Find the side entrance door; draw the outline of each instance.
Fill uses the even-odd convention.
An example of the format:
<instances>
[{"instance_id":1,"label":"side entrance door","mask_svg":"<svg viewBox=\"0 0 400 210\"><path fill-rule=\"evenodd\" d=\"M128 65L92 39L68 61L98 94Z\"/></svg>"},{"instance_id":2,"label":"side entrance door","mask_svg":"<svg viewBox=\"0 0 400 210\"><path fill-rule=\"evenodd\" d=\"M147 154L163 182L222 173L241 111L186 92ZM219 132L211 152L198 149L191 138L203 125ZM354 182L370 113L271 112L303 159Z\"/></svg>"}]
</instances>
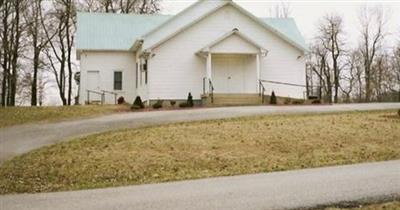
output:
<instances>
[{"instance_id":1,"label":"side entrance door","mask_svg":"<svg viewBox=\"0 0 400 210\"><path fill-rule=\"evenodd\" d=\"M87 90L94 91L100 92L100 75L99 71L88 71L87 74ZM101 101L101 96L98 94L90 93L90 101Z\"/></svg>"}]
</instances>

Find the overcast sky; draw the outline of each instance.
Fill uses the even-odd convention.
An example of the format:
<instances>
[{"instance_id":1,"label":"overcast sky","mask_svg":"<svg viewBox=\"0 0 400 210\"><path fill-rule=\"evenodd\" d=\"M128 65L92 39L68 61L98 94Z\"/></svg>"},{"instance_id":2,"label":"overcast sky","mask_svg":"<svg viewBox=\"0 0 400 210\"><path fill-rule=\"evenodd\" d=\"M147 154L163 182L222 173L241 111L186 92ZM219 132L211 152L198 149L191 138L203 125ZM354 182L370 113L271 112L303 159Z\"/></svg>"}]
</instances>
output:
<instances>
[{"instance_id":1,"label":"overcast sky","mask_svg":"<svg viewBox=\"0 0 400 210\"><path fill-rule=\"evenodd\" d=\"M390 20L387 25L387 29L391 32L390 43L392 43L395 39L400 40L400 0L393 1L352 1L348 0L334 1L313 1L310 0L306 1L284 1L289 3L291 10L291 15L295 20L301 32L308 42L315 36L318 20L326 14L336 13L344 17L344 21L346 34L349 38L351 43L355 42L359 33L359 21L358 14L361 7L368 6L373 6L378 5L383 7L386 12L390 15ZM255 0L233 0L237 3L258 17L268 17L270 14L270 8L279 3L281 1ZM175 14L192 4L196 0L164 0L162 4L162 14Z\"/></svg>"}]
</instances>

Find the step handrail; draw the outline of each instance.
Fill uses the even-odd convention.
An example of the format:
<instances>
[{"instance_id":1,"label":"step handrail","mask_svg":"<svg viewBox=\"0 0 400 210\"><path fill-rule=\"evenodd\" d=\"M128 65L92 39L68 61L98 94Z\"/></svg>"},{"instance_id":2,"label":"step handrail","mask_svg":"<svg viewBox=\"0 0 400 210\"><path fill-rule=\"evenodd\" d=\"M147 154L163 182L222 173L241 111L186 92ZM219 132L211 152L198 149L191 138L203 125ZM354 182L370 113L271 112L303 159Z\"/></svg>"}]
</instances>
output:
<instances>
[{"instance_id":1,"label":"step handrail","mask_svg":"<svg viewBox=\"0 0 400 210\"><path fill-rule=\"evenodd\" d=\"M211 103L213 103L214 99L214 98L213 94L215 89L214 87L211 79L206 77L203 77L203 93L205 96L206 92L206 81L208 81L208 93L211 99Z\"/></svg>"},{"instance_id":2,"label":"step handrail","mask_svg":"<svg viewBox=\"0 0 400 210\"><path fill-rule=\"evenodd\" d=\"M93 93L101 96L101 105L103 105L105 100L105 94L104 92L94 91L96 90L91 90L87 89L86 92L87 90L87 103L90 104L90 93Z\"/></svg>"},{"instance_id":3,"label":"step handrail","mask_svg":"<svg viewBox=\"0 0 400 210\"><path fill-rule=\"evenodd\" d=\"M301 87L306 89L306 91L303 91L303 95L304 99L305 99L311 96L315 96L314 93L314 89L316 89L317 94L317 98L320 99L321 99L320 97L321 93L320 92L321 86L316 85L312 85L310 86L292 83L284 82L275 81L260 79L260 82L267 83L282 85L298 87Z\"/></svg>"},{"instance_id":4,"label":"step handrail","mask_svg":"<svg viewBox=\"0 0 400 210\"><path fill-rule=\"evenodd\" d=\"M105 98L106 94L110 94L114 96L115 104L117 104L117 98L118 94L119 93L105 90L95 91L97 90L91 90L87 89L86 92L87 90L87 103L90 104L90 94L92 93L98 95L102 96L101 97L101 105L105 104Z\"/></svg>"},{"instance_id":5,"label":"step handrail","mask_svg":"<svg viewBox=\"0 0 400 210\"><path fill-rule=\"evenodd\" d=\"M263 83L262 84L262 80L259 80L259 96L261 97L263 105L265 101L265 93L266 89Z\"/></svg>"},{"instance_id":6,"label":"step handrail","mask_svg":"<svg viewBox=\"0 0 400 210\"><path fill-rule=\"evenodd\" d=\"M119 103L117 101L117 99L118 93L116 92L104 90L100 90L105 94L106 93L113 95L114 95L115 104Z\"/></svg>"}]
</instances>

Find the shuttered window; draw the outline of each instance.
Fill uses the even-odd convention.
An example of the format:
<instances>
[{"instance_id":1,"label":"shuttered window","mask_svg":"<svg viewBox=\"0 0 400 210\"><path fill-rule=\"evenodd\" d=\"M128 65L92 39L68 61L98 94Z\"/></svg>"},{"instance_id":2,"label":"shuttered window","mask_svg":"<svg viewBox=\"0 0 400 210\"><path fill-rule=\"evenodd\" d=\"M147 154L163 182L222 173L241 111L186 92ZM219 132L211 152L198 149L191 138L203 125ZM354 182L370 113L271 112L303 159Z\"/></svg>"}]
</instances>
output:
<instances>
[{"instance_id":1,"label":"shuttered window","mask_svg":"<svg viewBox=\"0 0 400 210\"><path fill-rule=\"evenodd\" d=\"M114 74L114 90L122 90L122 72L120 71L115 71Z\"/></svg>"}]
</instances>

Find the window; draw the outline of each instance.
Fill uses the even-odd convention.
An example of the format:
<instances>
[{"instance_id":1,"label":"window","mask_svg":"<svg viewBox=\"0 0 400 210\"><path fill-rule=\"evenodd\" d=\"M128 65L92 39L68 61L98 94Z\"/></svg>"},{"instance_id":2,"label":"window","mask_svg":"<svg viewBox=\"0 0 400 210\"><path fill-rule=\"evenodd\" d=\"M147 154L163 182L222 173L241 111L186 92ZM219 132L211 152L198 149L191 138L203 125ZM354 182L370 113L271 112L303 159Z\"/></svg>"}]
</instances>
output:
<instances>
[{"instance_id":1,"label":"window","mask_svg":"<svg viewBox=\"0 0 400 210\"><path fill-rule=\"evenodd\" d=\"M143 84L143 80L144 80L144 84L147 84L148 80L148 61L149 60L141 58L139 62L141 63L138 64L139 70L140 86L144 85Z\"/></svg>"},{"instance_id":2,"label":"window","mask_svg":"<svg viewBox=\"0 0 400 210\"><path fill-rule=\"evenodd\" d=\"M114 74L114 90L122 90L122 72L120 71L115 71Z\"/></svg>"}]
</instances>

